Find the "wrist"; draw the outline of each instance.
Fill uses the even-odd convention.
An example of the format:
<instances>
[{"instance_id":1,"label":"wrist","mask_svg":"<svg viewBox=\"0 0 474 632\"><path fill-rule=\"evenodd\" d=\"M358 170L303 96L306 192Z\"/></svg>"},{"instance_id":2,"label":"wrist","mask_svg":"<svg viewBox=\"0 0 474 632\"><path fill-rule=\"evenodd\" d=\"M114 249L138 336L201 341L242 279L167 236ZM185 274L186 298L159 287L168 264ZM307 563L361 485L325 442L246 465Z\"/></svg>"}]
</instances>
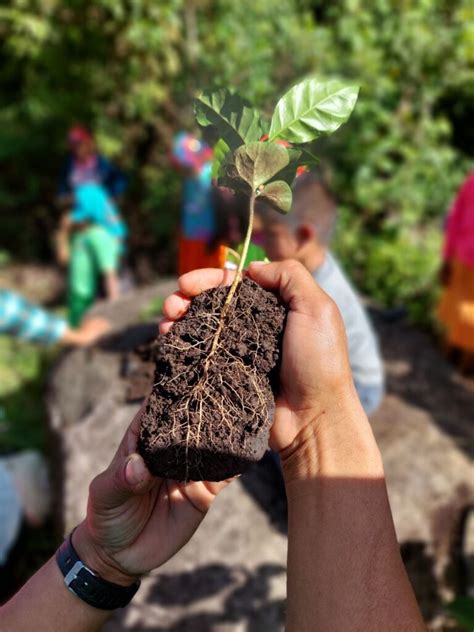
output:
<instances>
[{"instance_id":1,"label":"wrist","mask_svg":"<svg viewBox=\"0 0 474 632\"><path fill-rule=\"evenodd\" d=\"M280 453L285 482L288 488L301 481L325 477L344 478L372 478L383 477L383 468L380 453L367 418L356 393L347 392L321 406L321 403L307 414L302 424L302 429L295 438L290 446Z\"/></svg>"},{"instance_id":2,"label":"wrist","mask_svg":"<svg viewBox=\"0 0 474 632\"><path fill-rule=\"evenodd\" d=\"M64 332L62 338L62 342L67 345L75 345L80 344L81 340L79 330L75 330L68 327Z\"/></svg>"},{"instance_id":3,"label":"wrist","mask_svg":"<svg viewBox=\"0 0 474 632\"><path fill-rule=\"evenodd\" d=\"M86 521L82 521L74 531L72 535L72 543L82 563L101 578L118 585L125 586L129 586L137 581L138 577L130 574L120 567L103 548L94 541L88 529Z\"/></svg>"}]
</instances>

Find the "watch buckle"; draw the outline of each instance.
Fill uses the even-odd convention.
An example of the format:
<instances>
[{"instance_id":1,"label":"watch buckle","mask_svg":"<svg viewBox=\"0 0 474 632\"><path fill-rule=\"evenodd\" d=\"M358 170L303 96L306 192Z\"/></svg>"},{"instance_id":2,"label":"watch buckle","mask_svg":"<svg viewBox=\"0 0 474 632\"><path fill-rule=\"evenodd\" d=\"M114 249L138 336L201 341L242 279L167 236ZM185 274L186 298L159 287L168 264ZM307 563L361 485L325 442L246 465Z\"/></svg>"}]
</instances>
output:
<instances>
[{"instance_id":1,"label":"watch buckle","mask_svg":"<svg viewBox=\"0 0 474 632\"><path fill-rule=\"evenodd\" d=\"M64 577L64 582L69 590L71 584L77 577L79 573L82 569L87 569L81 561L77 561Z\"/></svg>"}]
</instances>

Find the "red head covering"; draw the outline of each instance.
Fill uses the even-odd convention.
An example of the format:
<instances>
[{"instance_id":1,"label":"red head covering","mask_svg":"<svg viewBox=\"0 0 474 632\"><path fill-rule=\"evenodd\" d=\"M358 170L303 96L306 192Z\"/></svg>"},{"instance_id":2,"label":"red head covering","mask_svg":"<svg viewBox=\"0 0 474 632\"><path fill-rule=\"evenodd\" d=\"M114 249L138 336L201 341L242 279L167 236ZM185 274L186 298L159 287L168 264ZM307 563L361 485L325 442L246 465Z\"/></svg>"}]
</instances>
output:
<instances>
[{"instance_id":1,"label":"red head covering","mask_svg":"<svg viewBox=\"0 0 474 632\"><path fill-rule=\"evenodd\" d=\"M86 127L77 125L79 126L74 126L69 129L68 134L68 142L72 145L83 142L88 142L93 140L93 135Z\"/></svg>"}]
</instances>

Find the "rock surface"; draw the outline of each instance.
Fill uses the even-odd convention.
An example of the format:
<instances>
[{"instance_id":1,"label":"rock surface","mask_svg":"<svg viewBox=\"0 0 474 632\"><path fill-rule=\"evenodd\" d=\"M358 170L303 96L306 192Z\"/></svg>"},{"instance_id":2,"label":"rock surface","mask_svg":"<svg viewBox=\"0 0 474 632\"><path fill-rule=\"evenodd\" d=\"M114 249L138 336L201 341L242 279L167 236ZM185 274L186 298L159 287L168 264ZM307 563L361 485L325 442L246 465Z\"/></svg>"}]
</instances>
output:
<instances>
[{"instance_id":1,"label":"rock surface","mask_svg":"<svg viewBox=\"0 0 474 632\"><path fill-rule=\"evenodd\" d=\"M440 618L442 598L448 598L461 582L456 564L461 519L468 506L474 504L473 433L472 413L474 402L473 386L458 376L437 351L431 338L402 323L386 323L377 321L387 368L388 396L372 422L383 456L396 528L404 557L424 613L433 630L455 630ZM158 573L146 579L131 607L117 614L105 629L110 632L123 630L185 632L262 632L283 630L284 613L286 549L284 496L278 473L271 459L266 459L222 492L197 534L179 555L162 567ZM48 400L51 425L58 437L62 455L53 462L62 488L62 522L66 532L84 516L89 481L107 465L139 403L127 403L125 395L137 363L129 350L152 335L157 327L146 323L134 326L147 303L158 295L165 296L176 287L172 280L140 291L116 305L99 307L98 311L113 317L117 333L98 349L65 353L52 375Z\"/></svg>"}]
</instances>

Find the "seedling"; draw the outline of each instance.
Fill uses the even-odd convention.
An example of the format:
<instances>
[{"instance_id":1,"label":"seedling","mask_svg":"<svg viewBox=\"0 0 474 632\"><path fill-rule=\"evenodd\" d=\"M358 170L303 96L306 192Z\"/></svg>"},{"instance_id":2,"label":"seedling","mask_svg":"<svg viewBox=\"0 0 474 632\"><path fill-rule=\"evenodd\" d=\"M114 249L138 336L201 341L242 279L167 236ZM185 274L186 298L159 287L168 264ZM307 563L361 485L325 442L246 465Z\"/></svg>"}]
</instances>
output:
<instances>
[{"instance_id":1,"label":"seedling","mask_svg":"<svg viewBox=\"0 0 474 632\"><path fill-rule=\"evenodd\" d=\"M227 89L203 92L195 101L195 113L198 124L209 131L216 139L213 171L220 183L248 195L248 225L235 277L225 301L220 326L216 334L211 353L215 350L226 313L241 279L243 266L247 256L253 229L256 199L259 198L279 212L286 213L290 211L292 203L292 192L290 188L299 166L312 164L318 160L312 152L312 144L319 136L333 133L349 118L358 97L358 87L338 80L321 81L315 78L309 78L292 87L278 102L269 122L243 98Z\"/></svg>"},{"instance_id":2,"label":"seedling","mask_svg":"<svg viewBox=\"0 0 474 632\"><path fill-rule=\"evenodd\" d=\"M292 200L291 186L299 166L311 164L317 161L312 150L312 144L319 136L331 134L347 121L355 105L358 94L358 87L338 80L323 81L313 78L309 78L294 86L278 101L270 121L265 120L258 111L238 95L226 89L204 92L195 100L195 113L198 124L217 137L213 170L220 183L247 194L249 199L249 216L248 227L235 280L229 295L229 303L241 277L243 262L245 261L253 227L255 201L258 196L282 214L290 211Z\"/></svg>"},{"instance_id":3,"label":"seedling","mask_svg":"<svg viewBox=\"0 0 474 632\"><path fill-rule=\"evenodd\" d=\"M279 366L280 346L286 311L273 295L247 279L240 283L252 233L256 200L260 199L281 213L290 211L292 200L291 184L299 166L315 162L311 144L321 135L332 133L347 120L355 105L359 88L334 80L324 82L311 77L294 86L278 101L270 121L266 121L253 107L236 94L226 89L204 92L195 100L196 121L215 138L214 174L220 183L246 195L248 199L248 225L235 277L230 288L217 288L205 292L195 299L188 313L158 344L156 358L156 383L142 419L139 447L150 470L158 476L180 480L221 480L241 472L262 457L267 445L274 405L273 391Z\"/></svg>"}]
</instances>

